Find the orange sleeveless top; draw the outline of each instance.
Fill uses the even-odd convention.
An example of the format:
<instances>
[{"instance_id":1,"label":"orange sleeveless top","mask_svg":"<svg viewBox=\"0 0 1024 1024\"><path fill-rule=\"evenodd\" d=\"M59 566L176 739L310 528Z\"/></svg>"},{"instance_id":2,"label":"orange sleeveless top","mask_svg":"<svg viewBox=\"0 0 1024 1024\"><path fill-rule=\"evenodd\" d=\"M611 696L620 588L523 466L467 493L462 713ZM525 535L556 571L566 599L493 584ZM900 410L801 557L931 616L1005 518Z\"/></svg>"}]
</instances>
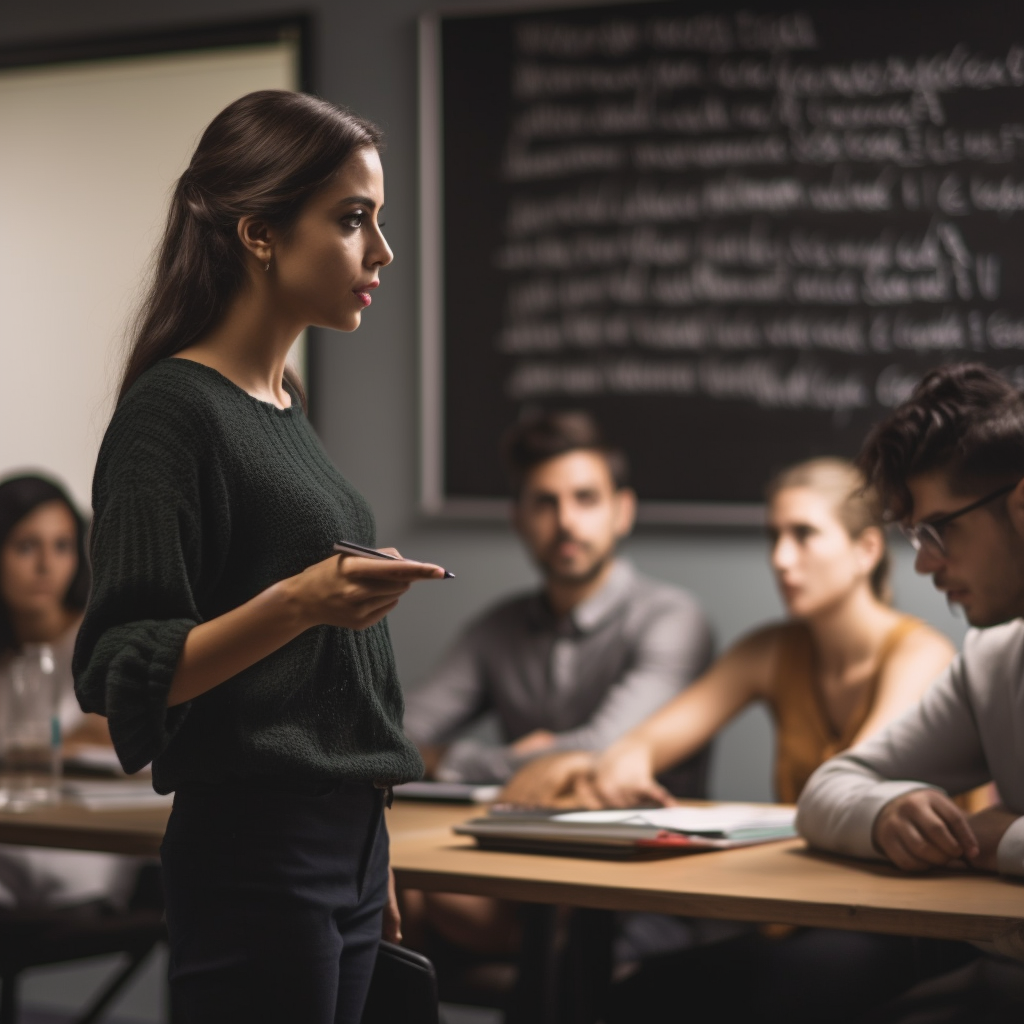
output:
<instances>
[{"instance_id":1,"label":"orange sleeveless top","mask_svg":"<svg viewBox=\"0 0 1024 1024\"><path fill-rule=\"evenodd\" d=\"M859 702L840 734L835 730L827 715L823 697L815 679L813 646L810 631L804 623L792 623L782 627L770 698L776 725L775 788L777 801L794 804L811 774L825 761L849 747L871 712L876 698L879 681L887 661L904 637L924 624L912 616L903 616L884 639L873 676L865 687Z\"/></svg>"}]
</instances>

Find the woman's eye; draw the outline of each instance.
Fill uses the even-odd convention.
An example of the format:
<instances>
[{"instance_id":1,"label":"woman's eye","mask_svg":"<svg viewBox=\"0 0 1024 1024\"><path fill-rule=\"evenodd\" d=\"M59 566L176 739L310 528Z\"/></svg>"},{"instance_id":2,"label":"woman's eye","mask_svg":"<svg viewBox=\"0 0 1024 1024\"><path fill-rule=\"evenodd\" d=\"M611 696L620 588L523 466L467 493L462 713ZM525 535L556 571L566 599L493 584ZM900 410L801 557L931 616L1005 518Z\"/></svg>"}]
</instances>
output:
<instances>
[{"instance_id":1,"label":"woman's eye","mask_svg":"<svg viewBox=\"0 0 1024 1024\"><path fill-rule=\"evenodd\" d=\"M365 215L362 211L350 214L343 218L341 222L346 228L357 229L361 227L363 223L363 219Z\"/></svg>"}]
</instances>

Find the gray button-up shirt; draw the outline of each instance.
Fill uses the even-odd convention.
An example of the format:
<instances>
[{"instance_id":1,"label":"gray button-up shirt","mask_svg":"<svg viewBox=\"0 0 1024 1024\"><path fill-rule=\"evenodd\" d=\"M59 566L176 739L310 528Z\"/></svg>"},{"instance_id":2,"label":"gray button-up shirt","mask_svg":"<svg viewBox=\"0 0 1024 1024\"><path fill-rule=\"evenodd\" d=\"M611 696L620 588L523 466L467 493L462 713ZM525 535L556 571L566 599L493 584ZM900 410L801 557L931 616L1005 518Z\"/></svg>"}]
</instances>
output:
<instances>
[{"instance_id":1,"label":"gray button-up shirt","mask_svg":"<svg viewBox=\"0 0 1024 1024\"><path fill-rule=\"evenodd\" d=\"M465 630L427 682L407 698L405 725L408 736L421 746L450 742L460 729L489 710L495 712L506 745L539 728L556 733L555 750L603 749L676 695L706 668L712 653L711 631L697 602L686 591L639 575L628 562L618 559L604 587L561 620L553 614L542 592L516 597L487 612ZM506 746L488 745L472 739L454 739L438 769L438 777L451 781L503 782L525 761Z\"/></svg>"}]
</instances>

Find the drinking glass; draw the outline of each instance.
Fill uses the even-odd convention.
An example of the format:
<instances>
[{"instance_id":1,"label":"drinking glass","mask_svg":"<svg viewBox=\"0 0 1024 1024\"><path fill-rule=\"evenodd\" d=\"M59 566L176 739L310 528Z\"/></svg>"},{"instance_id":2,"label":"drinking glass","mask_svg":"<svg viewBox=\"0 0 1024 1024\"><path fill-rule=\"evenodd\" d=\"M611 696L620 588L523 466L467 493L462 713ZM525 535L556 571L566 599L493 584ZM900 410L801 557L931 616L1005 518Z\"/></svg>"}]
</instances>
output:
<instances>
[{"instance_id":1,"label":"drinking glass","mask_svg":"<svg viewBox=\"0 0 1024 1024\"><path fill-rule=\"evenodd\" d=\"M18 811L58 800L61 768L58 699L54 655L50 645L27 645L0 670L0 807Z\"/></svg>"}]
</instances>

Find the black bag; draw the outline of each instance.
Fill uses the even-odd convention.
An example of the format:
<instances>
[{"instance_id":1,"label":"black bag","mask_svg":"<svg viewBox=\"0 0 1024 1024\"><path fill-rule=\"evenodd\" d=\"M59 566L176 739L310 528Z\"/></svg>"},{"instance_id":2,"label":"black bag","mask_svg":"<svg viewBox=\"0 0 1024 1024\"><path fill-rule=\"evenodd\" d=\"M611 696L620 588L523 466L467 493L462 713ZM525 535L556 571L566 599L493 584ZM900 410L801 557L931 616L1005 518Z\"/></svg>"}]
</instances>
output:
<instances>
[{"instance_id":1,"label":"black bag","mask_svg":"<svg viewBox=\"0 0 1024 1024\"><path fill-rule=\"evenodd\" d=\"M438 995L436 975L432 962L425 956L387 941L381 941L362 1018L362 1024L439 1024Z\"/></svg>"}]
</instances>

